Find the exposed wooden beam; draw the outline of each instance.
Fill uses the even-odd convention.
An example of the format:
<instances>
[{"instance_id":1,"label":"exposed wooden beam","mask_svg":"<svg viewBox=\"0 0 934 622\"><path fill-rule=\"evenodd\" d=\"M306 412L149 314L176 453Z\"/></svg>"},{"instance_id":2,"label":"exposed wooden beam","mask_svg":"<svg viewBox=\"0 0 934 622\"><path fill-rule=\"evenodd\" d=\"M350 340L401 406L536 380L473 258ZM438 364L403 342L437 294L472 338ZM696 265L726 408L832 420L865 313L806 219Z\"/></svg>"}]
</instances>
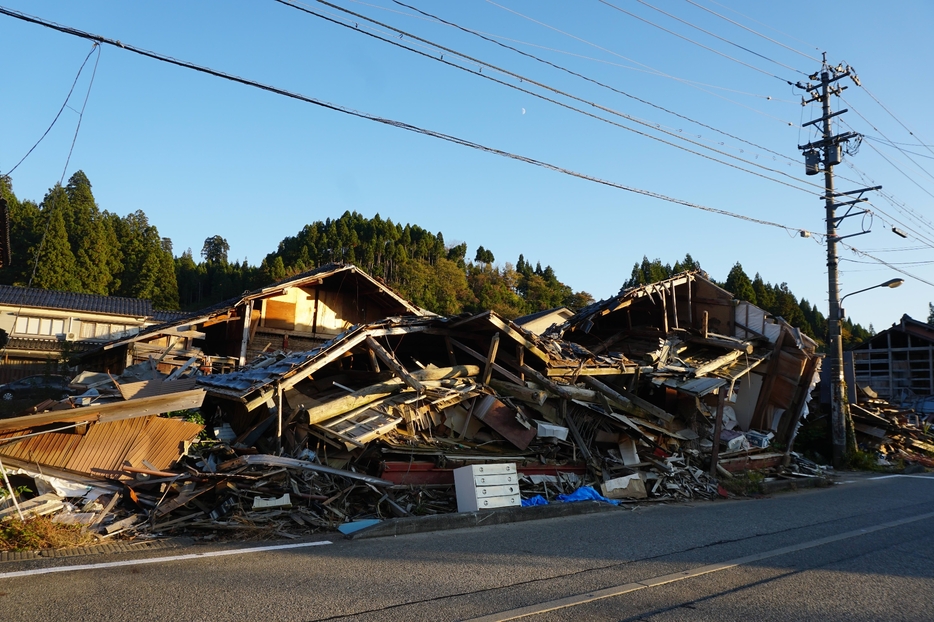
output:
<instances>
[{"instance_id":1,"label":"exposed wooden beam","mask_svg":"<svg viewBox=\"0 0 934 622\"><path fill-rule=\"evenodd\" d=\"M397 359L371 336L366 336L366 343L370 349L385 364L400 378L410 387L420 394L424 393L424 386L413 377Z\"/></svg>"}]
</instances>

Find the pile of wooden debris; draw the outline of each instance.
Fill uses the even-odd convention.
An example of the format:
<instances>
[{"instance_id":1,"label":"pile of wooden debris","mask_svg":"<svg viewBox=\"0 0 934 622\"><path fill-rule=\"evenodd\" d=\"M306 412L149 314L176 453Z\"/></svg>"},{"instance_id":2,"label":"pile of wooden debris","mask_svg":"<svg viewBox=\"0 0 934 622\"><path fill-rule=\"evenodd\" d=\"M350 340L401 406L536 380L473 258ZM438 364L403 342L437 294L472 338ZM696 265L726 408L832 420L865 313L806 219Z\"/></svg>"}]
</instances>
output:
<instances>
[{"instance_id":1,"label":"pile of wooden debris","mask_svg":"<svg viewBox=\"0 0 934 622\"><path fill-rule=\"evenodd\" d=\"M199 373L198 363L134 384L116 382L110 398L74 399L60 409L0 422L0 457L13 477L33 478L60 501L63 519L89 524L103 533L161 534L205 529L209 537L225 530L249 530L281 536L318 529L347 529L373 520L457 511L456 468L480 465L514 465L516 484L483 487L484 507L506 507L534 497L550 501L588 486L614 501L712 499L719 491L716 479L744 469L801 465L791 448L820 366L814 342L779 319L733 297L698 273L685 273L663 282L627 290L535 333L492 312L445 318L420 313L357 324L311 350L265 352L230 373ZM199 408L205 426L176 418L155 415ZM99 389L107 385L107 375L84 377ZM807 467L790 469L805 477Z\"/></svg>"}]
</instances>

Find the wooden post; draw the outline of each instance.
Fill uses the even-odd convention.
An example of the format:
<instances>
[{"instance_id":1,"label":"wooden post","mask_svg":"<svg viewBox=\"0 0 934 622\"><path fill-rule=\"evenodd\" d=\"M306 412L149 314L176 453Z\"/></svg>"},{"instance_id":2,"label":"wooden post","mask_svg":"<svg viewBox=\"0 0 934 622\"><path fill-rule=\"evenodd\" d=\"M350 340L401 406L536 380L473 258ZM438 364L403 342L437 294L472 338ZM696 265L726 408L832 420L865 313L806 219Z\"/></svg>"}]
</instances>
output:
<instances>
[{"instance_id":1,"label":"wooden post","mask_svg":"<svg viewBox=\"0 0 934 622\"><path fill-rule=\"evenodd\" d=\"M500 340L500 335L497 331L494 335L491 341L487 359L481 379L481 384L489 384Z\"/></svg>"},{"instance_id":2,"label":"wooden post","mask_svg":"<svg viewBox=\"0 0 934 622\"><path fill-rule=\"evenodd\" d=\"M373 372L377 373L381 372L378 360L374 351L370 348L367 349L371 368Z\"/></svg>"},{"instance_id":3,"label":"wooden post","mask_svg":"<svg viewBox=\"0 0 934 622\"><path fill-rule=\"evenodd\" d=\"M668 314L665 291L661 291L660 296L662 305L663 317L663 331L666 336L669 332L669 323Z\"/></svg>"},{"instance_id":4,"label":"wooden post","mask_svg":"<svg viewBox=\"0 0 934 622\"><path fill-rule=\"evenodd\" d=\"M246 365L246 358L250 335L250 325L253 307L253 301L249 300L244 310L243 325L239 362L240 367Z\"/></svg>"},{"instance_id":5,"label":"wooden post","mask_svg":"<svg viewBox=\"0 0 934 622\"><path fill-rule=\"evenodd\" d=\"M400 378L409 386L420 394L424 392L424 386L408 372L395 357L374 339L368 335L365 340L367 345L375 354L380 359Z\"/></svg>"},{"instance_id":6,"label":"wooden post","mask_svg":"<svg viewBox=\"0 0 934 622\"><path fill-rule=\"evenodd\" d=\"M16 498L16 494L9 481L8 477L1 461L0 462L0 473L2 473L4 481L11 497L11 499L16 509L20 519L23 523L25 520L24 516Z\"/></svg>"},{"instance_id":7,"label":"wooden post","mask_svg":"<svg viewBox=\"0 0 934 622\"><path fill-rule=\"evenodd\" d=\"M708 338L708 328L709 316L708 311L704 310L702 316L702 322L701 333L703 338L706 339Z\"/></svg>"},{"instance_id":8,"label":"wooden post","mask_svg":"<svg viewBox=\"0 0 934 622\"><path fill-rule=\"evenodd\" d=\"M516 349L517 358L519 370L519 377L524 383L524 372L521 371L524 364L524 355L525 349L521 344L517 344Z\"/></svg>"},{"instance_id":9,"label":"wooden post","mask_svg":"<svg viewBox=\"0 0 934 622\"><path fill-rule=\"evenodd\" d=\"M282 444L283 410L283 392L280 384L277 383L277 438L278 455L282 455Z\"/></svg>"},{"instance_id":10,"label":"wooden post","mask_svg":"<svg viewBox=\"0 0 934 622\"><path fill-rule=\"evenodd\" d=\"M671 286L672 308L673 322L675 329L679 329L679 323L677 307L676 292L676 287L673 283Z\"/></svg>"},{"instance_id":11,"label":"wooden post","mask_svg":"<svg viewBox=\"0 0 934 622\"><path fill-rule=\"evenodd\" d=\"M712 477L717 478L717 469L719 453L720 435L722 431L723 414L726 396L727 391L725 387L721 387L718 391L718 402L714 430L713 444L711 454L711 463L709 472Z\"/></svg>"},{"instance_id":12,"label":"wooden post","mask_svg":"<svg viewBox=\"0 0 934 622\"><path fill-rule=\"evenodd\" d=\"M449 363L452 367L457 365L457 363L451 339L448 335L444 335L444 341L447 353L449 359Z\"/></svg>"}]
</instances>

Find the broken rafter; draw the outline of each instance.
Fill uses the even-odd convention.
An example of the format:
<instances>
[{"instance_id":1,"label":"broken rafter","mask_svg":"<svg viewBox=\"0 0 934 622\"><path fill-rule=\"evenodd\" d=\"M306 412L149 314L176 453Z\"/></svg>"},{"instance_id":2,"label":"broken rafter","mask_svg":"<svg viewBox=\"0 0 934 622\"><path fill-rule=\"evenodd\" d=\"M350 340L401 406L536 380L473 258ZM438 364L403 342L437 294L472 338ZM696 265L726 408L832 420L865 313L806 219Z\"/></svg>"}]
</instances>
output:
<instances>
[{"instance_id":1,"label":"broken rafter","mask_svg":"<svg viewBox=\"0 0 934 622\"><path fill-rule=\"evenodd\" d=\"M486 362L487 358L473 349L454 339L451 339L451 344L456 347L462 350L477 360ZM511 381L517 384L523 384L523 381L517 376L497 363L493 363L491 367Z\"/></svg>"},{"instance_id":2,"label":"broken rafter","mask_svg":"<svg viewBox=\"0 0 934 622\"><path fill-rule=\"evenodd\" d=\"M366 343L370 350L400 378L410 387L418 393L424 393L424 386L408 372L402 364L393 355L374 339L370 336L366 336Z\"/></svg>"}]
</instances>

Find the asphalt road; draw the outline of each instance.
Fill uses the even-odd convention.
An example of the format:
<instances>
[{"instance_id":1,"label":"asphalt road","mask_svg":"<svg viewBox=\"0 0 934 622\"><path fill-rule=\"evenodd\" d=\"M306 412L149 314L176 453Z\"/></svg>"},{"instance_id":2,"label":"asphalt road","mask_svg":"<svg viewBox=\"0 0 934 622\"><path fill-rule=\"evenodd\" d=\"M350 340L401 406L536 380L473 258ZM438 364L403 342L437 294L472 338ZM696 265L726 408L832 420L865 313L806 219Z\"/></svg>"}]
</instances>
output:
<instances>
[{"instance_id":1,"label":"asphalt road","mask_svg":"<svg viewBox=\"0 0 934 622\"><path fill-rule=\"evenodd\" d=\"M295 548L240 553L232 546L57 560L0 564L0 620L298 620L425 621L478 619L581 620L847 620L934 620L934 477L920 475L879 478L844 475L842 485L758 499L649 506L559 519L359 541L306 542ZM161 558L194 553L219 556L174 560ZM81 565L88 566L63 572L48 572Z\"/></svg>"}]
</instances>

